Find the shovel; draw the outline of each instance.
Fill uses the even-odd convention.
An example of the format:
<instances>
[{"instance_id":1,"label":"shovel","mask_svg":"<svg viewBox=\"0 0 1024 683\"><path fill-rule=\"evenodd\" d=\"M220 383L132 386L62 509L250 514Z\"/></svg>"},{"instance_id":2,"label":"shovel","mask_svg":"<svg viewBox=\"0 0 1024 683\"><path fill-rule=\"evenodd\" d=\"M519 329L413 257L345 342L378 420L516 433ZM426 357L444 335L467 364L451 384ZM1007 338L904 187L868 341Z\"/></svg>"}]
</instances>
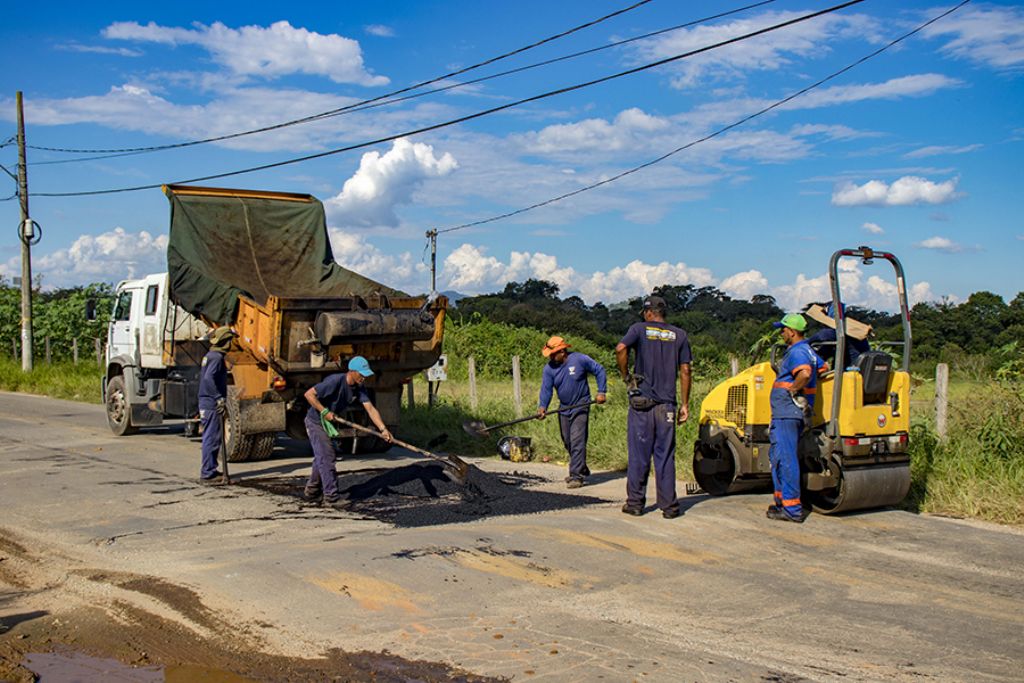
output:
<instances>
[{"instance_id":1,"label":"shovel","mask_svg":"<svg viewBox=\"0 0 1024 683\"><path fill-rule=\"evenodd\" d=\"M541 415L536 414L489 426L482 421L477 420L464 422L462 426L465 431L470 435L476 437L482 437L487 436L487 433L493 430L536 419L540 419ZM552 411L547 412L546 415L552 415L595 404L597 400L590 400L590 401L573 405L564 406Z\"/></svg>"},{"instance_id":2,"label":"shovel","mask_svg":"<svg viewBox=\"0 0 1024 683\"><path fill-rule=\"evenodd\" d=\"M467 463L456 456L451 454L442 456L391 437L391 443L440 462L444 467L445 474L453 481L458 484L463 485L467 482L469 467ZM382 437L381 433L376 430L335 416L334 422L377 437Z\"/></svg>"}]
</instances>

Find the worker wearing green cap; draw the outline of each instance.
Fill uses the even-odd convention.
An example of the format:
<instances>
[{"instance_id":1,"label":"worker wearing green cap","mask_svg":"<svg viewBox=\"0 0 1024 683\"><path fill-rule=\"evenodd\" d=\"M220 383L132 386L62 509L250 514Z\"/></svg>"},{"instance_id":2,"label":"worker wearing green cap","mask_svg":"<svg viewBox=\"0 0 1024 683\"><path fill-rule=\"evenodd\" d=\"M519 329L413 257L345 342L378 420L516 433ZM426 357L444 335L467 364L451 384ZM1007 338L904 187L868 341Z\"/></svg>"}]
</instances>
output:
<instances>
[{"instance_id":1,"label":"worker wearing green cap","mask_svg":"<svg viewBox=\"0 0 1024 683\"><path fill-rule=\"evenodd\" d=\"M818 373L825 363L811 348L804 338L807 322L801 314L791 313L772 325L780 329L782 338L788 349L778 368L777 377L770 394L771 418L769 433L770 445L769 456L774 487L774 504L768 508L766 515L773 520L803 523L808 513L801 505L800 490L800 472L798 456L798 442L806 420L812 412Z\"/></svg>"}]
</instances>

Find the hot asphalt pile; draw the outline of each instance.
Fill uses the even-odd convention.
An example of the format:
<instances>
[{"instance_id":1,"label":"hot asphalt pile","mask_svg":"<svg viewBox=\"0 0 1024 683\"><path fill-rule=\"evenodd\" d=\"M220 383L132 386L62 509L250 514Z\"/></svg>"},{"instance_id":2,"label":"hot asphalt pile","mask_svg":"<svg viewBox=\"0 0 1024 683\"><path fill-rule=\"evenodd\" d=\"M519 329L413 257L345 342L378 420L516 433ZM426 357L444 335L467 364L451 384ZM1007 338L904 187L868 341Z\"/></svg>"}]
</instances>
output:
<instances>
[{"instance_id":1,"label":"hot asphalt pile","mask_svg":"<svg viewBox=\"0 0 1024 683\"><path fill-rule=\"evenodd\" d=\"M412 527L463 522L490 516L530 514L608 502L596 497L537 490L538 486L548 483L546 478L522 472L500 473L486 472L470 465L466 484L460 485L448 479L439 463L417 463L394 468L339 472L339 488L343 499L348 500L350 513L380 520L402 527ZM302 481L295 478L260 479L239 481L244 485L297 498L302 490Z\"/></svg>"}]
</instances>

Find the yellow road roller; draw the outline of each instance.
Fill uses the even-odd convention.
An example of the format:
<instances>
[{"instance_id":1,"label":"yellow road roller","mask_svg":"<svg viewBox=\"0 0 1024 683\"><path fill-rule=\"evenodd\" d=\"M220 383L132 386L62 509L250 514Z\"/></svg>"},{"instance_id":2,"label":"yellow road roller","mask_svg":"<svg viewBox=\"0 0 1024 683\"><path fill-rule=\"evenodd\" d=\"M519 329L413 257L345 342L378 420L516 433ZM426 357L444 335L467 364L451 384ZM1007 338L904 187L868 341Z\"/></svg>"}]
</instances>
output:
<instances>
[{"instance_id":1,"label":"yellow road roller","mask_svg":"<svg viewBox=\"0 0 1024 683\"><path fill-rule=\"evenodd\" d=\"M829 265L833 317L827 321L836 331L835 351L836 367L820 376L813 414L808 418L798 446L803 502L826 514L898 504L906 496L910 485L909 429L911 327L903 267L894 255L864 247L835 251ZM758 363L716 386L702 402L693 462L694 476L703 490L714 496L772 487L769 455L770 394L781 349L775 346L770 361ZM879 349L862 353L850 368L843 363L851 329L860 326L845 317L838 277L839 261L853 258L867 266L886 260L895 269L904 340L881 345ZM831 356L831 349L819 349L819 353Z\"/></svg>"}]
</instances>

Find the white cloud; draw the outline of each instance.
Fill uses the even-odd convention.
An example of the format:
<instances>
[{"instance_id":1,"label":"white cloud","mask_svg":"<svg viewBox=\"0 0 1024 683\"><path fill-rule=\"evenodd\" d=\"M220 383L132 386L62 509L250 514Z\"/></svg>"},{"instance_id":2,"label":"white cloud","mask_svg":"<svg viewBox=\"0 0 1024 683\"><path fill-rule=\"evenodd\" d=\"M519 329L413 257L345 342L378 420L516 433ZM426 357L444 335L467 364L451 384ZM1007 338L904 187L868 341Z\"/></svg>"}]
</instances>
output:
<instances>
[{"instance_id":1,"label":"white cloud","mask_svg":"<svg viewBox=\"0 0 1024 683\"><path fill-rule=\"evenodd\" d=\"M846 85L817 89L799 97L784 105L779 109L808 109L845 104L862 101L883 99L890 100L907 97L922 97L930 95L939 90L962 86L962 81L939 74L930 73L894 78L884 82Z\"/></svg>"},{"instance_id":2,"label":"white cloud","mask_svg":"<svg viewBox=\"0 0 1024 683\"><path fill-rule=\"evenodd\" d=\"M622 267L617 267L605 272L595 272L580 282L578 288L585 301L596 301L617 302L652 291L654 287L665 284L676 285L691 284L702 286L714 284L714 279L709 269L691 267L682 262L670 263L665 261L655 264L650 264L635 260Z\"/></svg>"},{"instance_id":3,"label":"white cloud","mask_svg":"<svg viewBox=\"0 0 1024 683\"><path fill-rule=\"evenodd\" d=\"M841 38L854 37L875 42L876 21L863 15L831 15L791 26L786 29L743 41L683 60L670 67L676 75L671 83L676 88L687 88L697 85L700 81L742 78L750 71L775 71L791 66L795 58L825 57L831 50L829 46ZM646 62L666 58L748 33L800 16L800 12L767 12L757 16L714 25L706 25L670 32L654 39L640 42L634 46L634 62Z\"/></svg>"},{"instance_id":4,"label":"white cloud","mask_svg":"<svg viewBox=\"0 0 1024 683\"><path fill-rule=\"evenodd\" d=\"M948 253L959 253L965 251L966 247L946 237L940 236L934 236L915 244L916 247L926 249L941 251Z\"/></svg>"},{"instance_id":5,"label":"white cloud","mask_svg":"<svg viewBox=\"0 0 1024 683\"><path fill-rule=\"evenodd\" d=\"M103 54L130 57L139 57L143 55L141 51L128 48L114 48L102 46L85 45L78 43L69 43L67 44L56 45L56 49L66 51L84 53Z\"/></svg>"},{"instance_id":6,"label":"white cloud","mask_svg":"<svg viewBox=\"0 0 1024 683\"><path fill-rule=\"evenodd\" d=\"M378 281L387 286L403 290L412 294L424 292L429 289L429 268L421 261L414 261L411 253L407 251L399 254L388 254L367 241L365 237L335 228L329 228L328 232L335 258L339 264L362 275Z\"/></svg>"},{"instance_id":7,"label":"white cloud","mask_svg":"<svg viewBox=\"0 0 1024 683\"><path fill-rule=\"evenodd\" d=\"M558 124L547 127L538 132L522 135L522 141L528 153L568 155L597 148L608 151L620 151L626 149L634 149L638 146L647 147L646 139L653 133L664 131L673 125L668 119L650 115L636 107L621 111L612 122L601 119L587 119L569 124Z\"/></svg>"},{"instance_id":8,"label":"white cloud","mask_svg":"<svg viewBox=\"0 0 1024 683\"><path fill-rule=\"evenodd\" d=\"M131 233L119 226L112 230L95 236L83 235L77 238L70 247L33 257L33 274L42 276L44 288L75 286L92 282L112 282L139 277L146 274L167 271L166 252L168 238L166 234L154 235L145 230ZM20 259L15 258L0 266L0 273L9 276L20 275Z\"/></svg>"},{"instance_id":9,"label":"white cloud","mask_svg":"<svg viewBox=\"0 0 1024 683\"><path fill-rule=\"evenodd\" d=\"M717 287L736 299L747 300L757 294L763 294L769 292L769 284L767 279L759 270L751 270L737 273L722 280Z\"/></svg>"},{"instance_id":10,"label":"white cloud","mask_svg":"<svg viewBox=\"0 0 1024 683\"><path fill-rule=\"evenodd\" d=\"M904 157L910 159L941 155L952 155L968 153L984 147L980 144L972 144L963 146L926 146L912 151L905 154Z\"/></svg>"},{"instance_id":11,"label":"white cloud","mask_svg":"<svg viewBox=\"0 0 1024 683\"><path fill-rule=\"evenodd\" d=\"M983 5L976 7L968 7L926 28L922 33L926 37L936 38L952 36L940 49L954 58L967 60L996 69L1014 69L1024 65L1024 8Z\"/></svg>"},{"instance_id":12,"label":"white cloud","mask_svg":"<svg viewBox=\"0 0 1024 683\"><path fill-rule=\"evenodd\" d=\"M185 44L197 45L207 50L216 62L239 75L275 78L291 74L306 74L326 76L336 83L354 83L366 86L384 85L390 81L386 77L374 75L366 70L358 41L335 34L322 34L291 26L288 21L278 21L267 27L249 25L235 30L218 21L211 25L195 24L193 28L164 27L151 22L145 25L134 22L117 22L103 29L103 37L138 42L152 42L174 46Z\"/></svg>"},{"instance_id":13,"label":"white cloud","mask_svg":"<svg viewBox=\"0 0 1024 683\"><path fill-rule=\"evenodd\" d=\"M424 180L447 175L459 167L455 158L447 152L439 158L434 155L433 147L423 143L413 143L401 137L393 142L391 150L382 155L377 151L365 153L355 174L345 182L341 193L325 201L325 208L333 224L349 227L396 227L400 224L395 208L411 201L413 194Z\"/></svg>"},{"instance_id":14,"label":"white cloud","mask_svg":"<svg viewBox=\"0 0 1024 683\"><path fill-rule=\"evenodd\" d=\"M845 182L838 185L832 194L832 204L836 206L904 206L918 204L939 204L951 201L958 196L956 192L957 178L940 183L914 176L903 176L890 185L880 180L871 180L859 186L851 182Z\"/></svg>"},{"instance_id":15,"label":"white cloud","mask_svg":"<svg viewBox=\"0 0 1024 683\"><path fill-rule=\"evenodd\" d=\"M870 222L866 222L862 225L862 229L869 233L873 234L878 235L884 234L884 229L876 223Z\"/></svg>"},{"instance_id":16,"label":"white cloud","mask_svg":"<svg viewBox=\"0 0 1024 683\"><path fill-rule=\"evenodd\" d=\"M379 24L372 24L363 27L367 34L375 36L388 38L396 36L394 29L388 26Z\"/></svg>"}]
</instances>

